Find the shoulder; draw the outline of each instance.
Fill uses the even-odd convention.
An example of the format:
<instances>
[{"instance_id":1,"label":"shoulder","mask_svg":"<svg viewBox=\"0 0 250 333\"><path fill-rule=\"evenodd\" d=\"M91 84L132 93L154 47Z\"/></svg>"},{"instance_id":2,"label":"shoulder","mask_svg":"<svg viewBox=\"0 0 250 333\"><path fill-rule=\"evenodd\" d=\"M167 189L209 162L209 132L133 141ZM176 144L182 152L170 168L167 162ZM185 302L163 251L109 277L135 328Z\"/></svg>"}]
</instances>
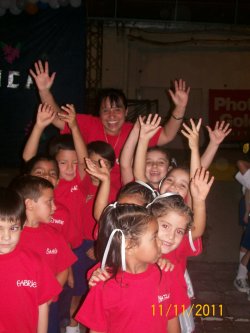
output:
<instances>
[{"instance_id":1,"label":"shoulder","mask_svg":"<svg viewBox=\"0 0 250 333\"><path fill-rule=\"evenodd\" d=\"M91 124L101 124L101 119L98 117L92 115L86 114L77 114L77 119L79 126L83 125L86 124L84 125Z\"/></svg>"}]
</instances>

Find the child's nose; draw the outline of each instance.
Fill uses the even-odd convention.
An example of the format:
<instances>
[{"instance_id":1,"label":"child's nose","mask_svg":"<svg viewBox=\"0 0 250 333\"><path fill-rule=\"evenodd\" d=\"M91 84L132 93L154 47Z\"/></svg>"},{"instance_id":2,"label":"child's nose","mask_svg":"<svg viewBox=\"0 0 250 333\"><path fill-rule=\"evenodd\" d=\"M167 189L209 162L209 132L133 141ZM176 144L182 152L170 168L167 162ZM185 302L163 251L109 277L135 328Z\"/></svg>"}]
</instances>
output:
<instances>
[{"instance_id":1,"label":"child's nose","mask_svg":"<svg viewBox=\"0 0 250 333\"><path fill-rule=\"evenodd\" d=\"M172 231L170 231L168 235L169 239L169 240L173 240L175 236L175 234L174 230Z\"/></svg>"},{"instance_id":2,"label":"child's nose","mask_svg":"<svg viewBox=\"0 0 250 333\"><path fill-rule=\"evenodd\" d=\"M56 210L56 206L53 200L52 204L52 208L53 212Z\"/></svg>"},{"instance_id":3,"label":"child's nose","mask_svg":"<svg viewBox=\"0 0 250 333\"><path fill-rule=\"evenodd\" d=\"M9 230L4 230L2 234L2 239L6 241L7 241L11 238L11 234Z\"/></svg>"},{"instance_id":4,"label":"child's nose","mask_svg":"<svg viewBox=\"0 0 250 333\"><path fill-rule=\"evenodd\" d=\"M67 165L67 169L70 170L74 169L73 168L73 164L72 163L68 163Z\"/></svg>"}]
</instances>

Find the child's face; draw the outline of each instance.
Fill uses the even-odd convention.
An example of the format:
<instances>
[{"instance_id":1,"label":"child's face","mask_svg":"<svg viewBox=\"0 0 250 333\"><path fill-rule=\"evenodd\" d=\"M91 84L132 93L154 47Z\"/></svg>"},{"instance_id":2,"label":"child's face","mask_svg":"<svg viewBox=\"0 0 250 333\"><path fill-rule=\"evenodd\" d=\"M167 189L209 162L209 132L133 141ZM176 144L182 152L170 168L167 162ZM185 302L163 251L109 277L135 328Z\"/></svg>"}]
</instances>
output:
<instances>
[{"instance_id":1,"label":"child's face","mask_svg":"<svg viewBox=\"0 0 250 333\"><path fill-rule=\"evenodd\" d=\"M158 186L161 180L162 179L166 176L169 166L169 162L165 154L159 151L151 151L147 153L146 160L146 169L145 173L146 177L153 186L158 189Z\"/></svg>"},{"instance_id":2,"label":"child's face","mask_svg":"<svg viewBox=\"0 0 250 333\"><path fill-rule=\"evenodd\" d=\"M50 161L40 160L42 161L38 161L34 166L30 174L34 176L40 177L46 179L52 183L54 187L57 185L58 181L57 169L56 168L54 162Z\"/></svg>"},{"instance_id":3,"label":"child's face","mask_svg":"<svg viewBox=\"0 0 250 333\"><path fill-rule=\"evenodd\" d=\"M52 216L56 208L54 202L54 197L53 190L49 188L42 190L42 194L41 195L37 201L33 201L33 209L34 213L33 215L35 219L39 222L39 221L44 222L50 222Z\"/></svg>"},{"instance_id":4,"label":"child's face","mask_svg":"<svg viewBox=\"0 0 250 333\"><path fill-rule=\"evenodd\" d=\"M5 254L7 254L13 251L18 243L21 233L21 229L20 222L13 222L2 220L0 220L0 255Z\"/></svg>"},{"instance_id":5,"label":"child's face","mask_svg":"<svg viewBox=\"0 0 250 333\"><path fill-rule=\"evenodd\" d=\"M161 252L164 254L168 253L176 249L180 244L186 231L186 230L188 223L187 217L175 211L171 211L165 215L157 218L159 230L158 232L158 236L161 242Z\"/></svg>"},{"instance_id":6,"label":"child's face","mask_svg":"<svg viewBox=\"0 0 250 333\"><path fill-rule=\"evenodd\" d=\"M189 175L187 171L180 169L173 169L166 178L163 182L160 189L160 193L162 194L168 192L178 193L181 196L185 199L187 195L189 188Z\"/></svg>"},{"instance_id":7,"label":"child's face","mask_svg":"<svg viewBox=\"0 0 250 333\"><path fill-rule=\"evenodd\" d=\"M78 163L76 151L72 150L60 150L56 156L57 164L58 162L59 172L59 177L64 180L69 181L73 180L76 176L77 167L77 163Z\"/></svg>"},{"instance_id":8,"label":"child's face","mask_svg":"<svg viewBox=\"0 0 250 333\"><path fill-rule=\"evenodd\" d=\"M127 111L124 106L117 106L114 102L111 106L110 100L108 97L101 102L100 111L100 117L106 133L110 135L117 135L119 134L123 124L124 124L127 112Z\"/></svg>"},{"instance_id":9,"label":"child's face","mask_svg":"<svg viewBox=\"0 0 250 333\"><path fill-rule=\"evenodd\" d=\"M161 255L161 244L158 237L158 224L157 222L154 218L148 225L148 226L145 231L141 236L139 245L134 246L130 249L130 253L132 253L133 263L140 267L144 269L148 264L152 263L156 263L159 258Z\"/></svg>"}]
</instances>

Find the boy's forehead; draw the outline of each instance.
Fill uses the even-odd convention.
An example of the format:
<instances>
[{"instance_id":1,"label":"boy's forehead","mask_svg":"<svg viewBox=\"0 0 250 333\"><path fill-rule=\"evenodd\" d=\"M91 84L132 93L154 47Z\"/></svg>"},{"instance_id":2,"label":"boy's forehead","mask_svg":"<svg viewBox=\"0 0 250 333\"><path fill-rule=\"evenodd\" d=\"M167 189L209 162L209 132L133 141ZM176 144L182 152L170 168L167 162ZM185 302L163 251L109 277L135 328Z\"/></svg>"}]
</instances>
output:
<instances>
[{"instance_id":1,"label":"boy's forehead","mask_svg":"<svg viewBox=\"0 0 250 333\"><path fill-rule=\"evenodd\" d=\"M55 169L56 171L56 166L54 162L52 161L48 161L42 160L40 161L39 161L34 165L33 170L40 169L40 168L49 169Z\"/></svg>"},{"instance_id":2,"label":"boy's forehead","mask_svg":"<svg viewBox=\"0 0 250 333\"><path fill-rule=\"evenodd\" d=\"M57 154L56 156L57 160L58 158L63 159L68 159L77 158L76 152L75 150L65 149L60 149Z\"/></svg>"}]
</instances>

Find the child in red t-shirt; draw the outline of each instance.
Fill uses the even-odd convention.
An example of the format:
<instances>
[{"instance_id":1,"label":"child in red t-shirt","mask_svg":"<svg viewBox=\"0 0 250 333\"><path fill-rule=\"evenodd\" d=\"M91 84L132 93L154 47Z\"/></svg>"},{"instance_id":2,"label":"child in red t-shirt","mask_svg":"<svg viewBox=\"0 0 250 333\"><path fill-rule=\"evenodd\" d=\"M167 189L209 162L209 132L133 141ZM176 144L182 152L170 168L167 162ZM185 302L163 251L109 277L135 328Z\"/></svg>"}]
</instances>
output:
<instances>
[{"instance_id":1,"label":"child in red t-shirt","mask_svg":"<svg viewBox=\"0 0 250 333\"><path fill-rule=\"evenodd\" d=\"M75 318L84 325L90 328L90 332L103 332L118 333L127 331L131 333L144 332L178 332L179 324L177 317L180 303L178 279L171 271L165 272L160 270L155 264L160 256L160 245L158 237L158 225L156 219L148 213L147 209L142 206L116 203L107 207L101 217L97 251L98 258L102 260L102 267L108 266L111 278L105 282L101 282L91 289Z\"/></svg>"},{"instance_id":2,"label":"child in red t-shirt","mask_svg":"<svg viewBox=\"0 0 250 333\"><path fill-rule=\"evenodd\" d=\"M28 176L21 176L13 181L11 185L22 197L25 203L27 217L22 234L20 244L26 249L34 251L41 256L45 260L57 279L59 283L63 286L66 282L68 278L69 267L76 261L76 257L73 253L61 234L50 225L49 222L55 210L53 189L53 185L46 179L39 177L26 175ZM57 304L55 301L51 306L50 311L49 332L59 332L59 324L57 310ZM54 328L52 329L52 323Z\"/></svg>"},{"instance_id":3,"label":"child in red t-shirt","mask_svg":"<svg viewBox=\"0 0 250 333\"><path fill-rule=\"evenodd\" d=\"M0 308L1 316L0 331L4 333L11 332L40 333L47 333L49 300L58 295L61 290L59 283L57 282L49 268L42 258L35 253L20 246L19 241L23 224L26 218L24 202L20 196L12 189L8 189L0 188L0 274L1 278L0 291L1 296L0 301Z\"/></svg>"}]
</instances>

